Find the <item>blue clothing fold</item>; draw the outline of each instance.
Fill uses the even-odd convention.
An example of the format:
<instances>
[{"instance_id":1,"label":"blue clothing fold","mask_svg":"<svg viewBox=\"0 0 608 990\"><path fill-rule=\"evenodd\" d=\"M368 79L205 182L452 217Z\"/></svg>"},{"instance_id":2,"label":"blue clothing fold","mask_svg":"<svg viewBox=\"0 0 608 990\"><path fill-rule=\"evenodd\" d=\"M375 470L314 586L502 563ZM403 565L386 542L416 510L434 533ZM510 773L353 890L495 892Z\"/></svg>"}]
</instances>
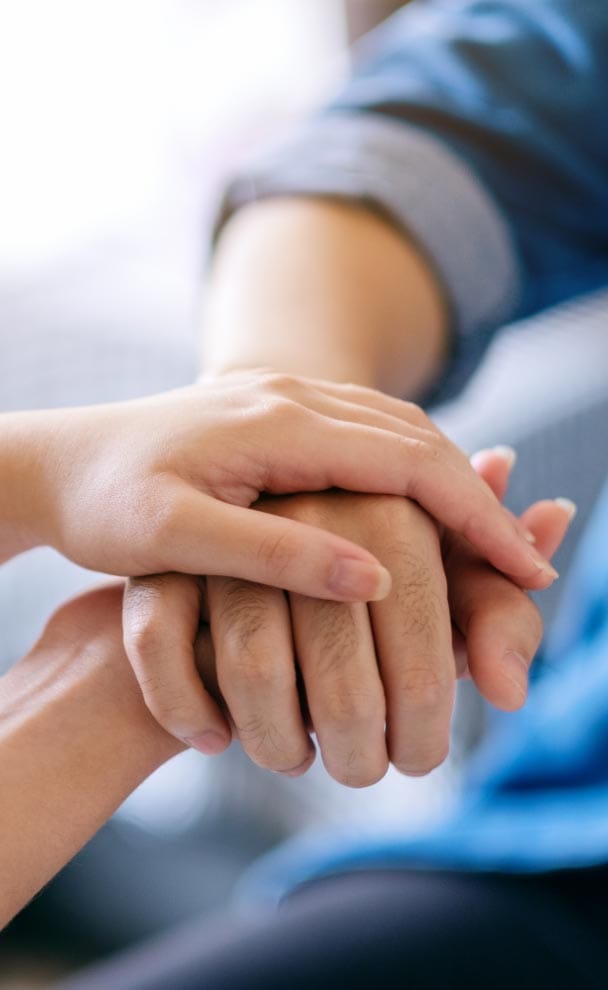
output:
<instances>
[{"instance_id":1,"label":"blue clothing fold","mask_svg":"<svg viewBox=\"0 0 608 990\"><path fill-rule=\"evenodd\" d=\"M382 866L467 869L489 871L530 872L608 864L608 488L606 484L564 591L562 615L547 645L543 675L534 684L527 705L482 747L463 783L463 798L457 809L440 824L421 835L324 833L296 840L257 863L243 884L244 897L278 899L295 885L311 878L347 869L362 869Z\"/></svg>"},{"instance_id":2,"label":"blue clothing fold","mask_svg":"<svg viewBox=\"0 0 608 990\"><path fill-rule=\"evenodd\" d=\"M453 349L449 368L432 399L443 400L458 393L479 362L498 327L608 284L608 4L603 0L415 0L368 37L361 46L352 77L333 104L245 166L226 191L217 226L243 204L272 196L325 196L357 201L388 216L415 241L434 267L452 311Z\"/></svg>"},{"instance_id":3,"label":"blue clothing fold","mask_svg":"<svg viewBox=\"0 0 608 990\"><path fill-rule=\"evenodd\" d=\"M371 112L426 129L468 164L494 199L511 226L522 275L522 292L511 318L519 318L606 283L608 274L608 10L604 0L434 0L425 4L414 3L387 22L364 43L357 71L333 109Z\"/></svg>"}]
</instances>

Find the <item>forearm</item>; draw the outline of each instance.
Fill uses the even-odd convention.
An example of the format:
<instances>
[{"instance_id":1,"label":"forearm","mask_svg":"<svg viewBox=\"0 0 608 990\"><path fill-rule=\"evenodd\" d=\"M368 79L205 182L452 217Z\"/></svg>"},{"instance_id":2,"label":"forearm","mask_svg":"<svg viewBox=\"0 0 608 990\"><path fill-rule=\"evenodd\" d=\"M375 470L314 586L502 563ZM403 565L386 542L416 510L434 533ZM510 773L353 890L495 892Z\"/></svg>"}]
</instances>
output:
<instances>
[{"instance_id":1,"label":"forearm","mask_svg":"<svg viewBox=\"0 0 608 990\"><path fill-rule=\"evenodd\" d=\"M265 201L238 211L221 233L211 273L205 331L204 369L212 373L242 367L263 366L314 377L356 382L394 394L416 397L439 374L447 348L447 312L438 281L420 251L390 223L364 207L337 202L302 198Z\"/></svg>"},{"instance_id":2,"label":"forearm","mask_svg":"<svg viewBox=\"0 0 608 990\"><path fill-rule=\"evenodd\" d=\"M158 766L183 747L160 728L148 712L122 650L120 639L120 588L94 593L99 598L99 637L82 632L77 618L71 624L67 635L46 632L30 653L0 680L0 926L5 924L80 848L110 816L130 792ZM109 612L115 620L115 630L110 637L106 631Z\"/></svg>"},{"instance_id":3,"label":"forearm","mask_svg":"<svg viewBox=\"0 0 608 990\"><path fill-rule=\"evenodd\" d=\"M39 534L44 512L46 430L44 424L44 414L33 412L0 414L0 562L34 546L41 542Z\"/></svg>"}]
</instances>

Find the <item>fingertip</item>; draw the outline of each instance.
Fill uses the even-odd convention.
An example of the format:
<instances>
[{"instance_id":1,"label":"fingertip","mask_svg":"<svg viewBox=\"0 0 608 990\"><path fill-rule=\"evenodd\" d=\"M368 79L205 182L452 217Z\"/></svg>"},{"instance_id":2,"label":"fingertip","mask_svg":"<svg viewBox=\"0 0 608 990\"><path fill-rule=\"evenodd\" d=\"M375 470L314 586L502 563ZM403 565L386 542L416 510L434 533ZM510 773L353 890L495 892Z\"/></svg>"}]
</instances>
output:
<instances>
[{"instance_id":1,"label":"fingertip","mask_svg":"<svg viewBox=\"0 0 608 990\"><path fill-rule=\"evenodd\" d=\"M316 757L316 749L311 740L309 752L303 762L298 766L290 770L282 771L282 775L291 778L297 778L303 776L308 771L315 761Z\"/></svg>"},{"instance_id":2,"label":"fingertip","mask_svg":"<svg viewBox=\"0 0 608 990\"><path fill-rule=\"evenodd\" d=\"M577 513L578 509L576 503L569 499L564 497L557 497L552 501L567 513L569 522L573 520Z\"/></svg>"},{"instance_id":3,"label":"fingertip","mask_svg":"<svg viewBox=\"0 0 608 990\"><path fill-rule=\"evenodd\" d=\"M335 565L329 576L326 588L326 596L339 601L356 602L378 601L386 598L390 592L392 584L391 574L381 564L344 557L337 560Z\"/></svg>"},{"instance_id":4,"label":"fingertip","mask_svg":"<svg viewBox=\"0 0 608 990\"><path fill-rule=\"evenodd\" d=\"M474 453L470 459L471 464L476 468L485 466L488 461L494 458L498 458L507 468L509 472L513 469L517 459L517 453L513 447L506 445L497 445L490 448L484 448Z\"/></svg>"},{"instance_id":5,"label":"fingertip","mask_svg":"<svg viewBox=\"0 0 608 990\"><path fill-rule=\"evenodd\" d=\"M205 755L211 756L219 754L227 749L231 741L231 737L223 733L218 732L214 730L207 730L201 733L183 740L186 743L192 748Z\"/></svg>"}]
</instances>

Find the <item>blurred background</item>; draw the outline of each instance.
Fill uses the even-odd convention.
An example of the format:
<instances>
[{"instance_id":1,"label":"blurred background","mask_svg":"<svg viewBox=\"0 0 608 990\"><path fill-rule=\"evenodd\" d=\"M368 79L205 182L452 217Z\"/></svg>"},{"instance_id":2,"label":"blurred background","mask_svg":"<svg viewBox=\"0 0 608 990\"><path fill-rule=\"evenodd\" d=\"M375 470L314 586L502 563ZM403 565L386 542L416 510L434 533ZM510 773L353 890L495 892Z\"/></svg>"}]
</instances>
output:
<instances>
[{"instance_id":1,"label":"blurred background","mask_svg":"<svg viewBox=\"0 0 608 990\"><path fill-rule=\"evenodd\" d=\"M191 382L197 371L201 275L210 220L221 185L245 155L330 94L348 70L352 42L402 4L367 0L173 0L0 0L0 410L99 402L136 396ZM453 798L462 757L479 739L490 716L466 689L460 695L451 761L429 778L413 781L392 775L366 792L349 791L330 781L318 765L304 780L280 780L249 765L235 748L211 762L191 752L173 761L142 786L80 855L0 937L0 990L44 987L58 974L169 926L226 905L244 868L260 853L298 829L344 820L361 829L399 822L412 829L439 814ZM562 462L556 440L567 430L581 431L608 390L607 301L596 296L516 329L507 328L462 399L436 415L449 434L470 450L487 443L516 443L521 457L511 498L514 509L538 494L569 495L581 504L575 532L581 529L608 465L575 443L568 446L582 463ZM69 594L97 580L49 551L37 549L0 569L0 670L6 669L28 648L48 613ZM556 598L547 595L542 606L550 616ZM559 562L566 569L574 538Z\"/></svg>"}]
</instances>

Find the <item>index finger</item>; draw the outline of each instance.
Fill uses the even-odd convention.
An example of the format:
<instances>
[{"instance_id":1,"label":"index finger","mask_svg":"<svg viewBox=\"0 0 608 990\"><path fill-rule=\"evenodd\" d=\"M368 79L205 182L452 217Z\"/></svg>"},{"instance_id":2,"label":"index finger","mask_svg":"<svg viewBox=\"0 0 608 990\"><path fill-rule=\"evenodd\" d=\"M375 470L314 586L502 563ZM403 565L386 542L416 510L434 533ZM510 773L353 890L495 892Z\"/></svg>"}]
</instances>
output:
<instances>
[{"instance_id":1,"label":"index finger","mask_svg":"<svg viewBox=\"0 0 608 990\"><path fill-rule=\"evenodd\" d=\"M491 564L524 587L538 589L548 587L558 576L553 567L526 539L518 524L456 446L437 430L403 422L390 415L344 404L344 410L332 406L335 418L308 410L304 418L293 422L284 435L277 437L268 467L267 490L273 493L320 490L337 487L357 492L400 495L414 499L436 520L462 536Z\"/></svg>"}]
</instances>

